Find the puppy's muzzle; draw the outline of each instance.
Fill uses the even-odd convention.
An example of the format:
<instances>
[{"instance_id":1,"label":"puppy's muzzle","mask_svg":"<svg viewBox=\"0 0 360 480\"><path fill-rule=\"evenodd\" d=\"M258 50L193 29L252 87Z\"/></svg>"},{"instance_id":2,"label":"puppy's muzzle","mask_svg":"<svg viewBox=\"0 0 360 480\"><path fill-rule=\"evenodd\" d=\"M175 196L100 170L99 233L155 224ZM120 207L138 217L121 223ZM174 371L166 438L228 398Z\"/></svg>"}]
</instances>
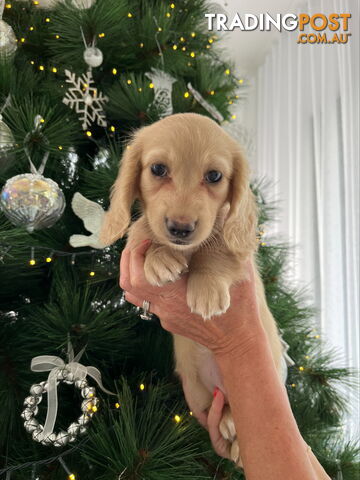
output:
<instances>
[{"instance_id":1,"label":"puppy's muzzle","mask_svg":"<svg viewBox=\"0 0 360 480\"><path fill-rule=\"evenodd\" d=\"M187 243L187 242L195 230L197 222L184 223L171 219L165 218L166 227L170 235L172 240L175 243Z\"/></svg>"}]
</instances>

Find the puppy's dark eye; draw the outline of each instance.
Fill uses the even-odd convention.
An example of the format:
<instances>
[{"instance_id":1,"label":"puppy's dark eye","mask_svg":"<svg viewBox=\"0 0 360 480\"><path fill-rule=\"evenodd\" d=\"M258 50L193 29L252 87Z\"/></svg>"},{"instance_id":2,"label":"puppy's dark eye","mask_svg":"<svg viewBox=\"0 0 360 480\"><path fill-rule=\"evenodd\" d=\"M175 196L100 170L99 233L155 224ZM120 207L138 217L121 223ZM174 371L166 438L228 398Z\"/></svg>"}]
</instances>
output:
<instances>
[{"instance_id":1,"label":"puppy's dark eye","mask_svg":"<svg viewBox=\"0 0 360 480\"><path fill-rule=\"evenodd\" d=\"M207 173L204 178L207 183L216 183L220 181L222 177L222 173L218 171L212 170Z\"/></svg>"},{"instance_id":2,"label":"puppy's dark eye","mask_svg":"<svg viewBox=\"0 0 360 480\"><path fill-rule=\"evenodd\" d=\"M151 171L153 174L154 175L160 177L165 177L167 174L167 168L165 165L161 164L154 164L152 165L151 166Z\"/></svg>"}]
</instances>

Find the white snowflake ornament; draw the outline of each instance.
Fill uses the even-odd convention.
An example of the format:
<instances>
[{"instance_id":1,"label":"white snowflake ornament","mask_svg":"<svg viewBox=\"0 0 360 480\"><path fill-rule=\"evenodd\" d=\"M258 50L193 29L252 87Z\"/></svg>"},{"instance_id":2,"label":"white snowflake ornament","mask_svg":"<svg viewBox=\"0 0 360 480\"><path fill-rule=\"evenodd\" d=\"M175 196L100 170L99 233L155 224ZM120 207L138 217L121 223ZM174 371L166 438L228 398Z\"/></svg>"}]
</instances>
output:
<instances>
[{"instance_id":1,"label":"white snowflake ornament","mask_svg":"<svg viewBox=\"0 0 360 480\"><path fill-rule=\"evenodd\" d=\"M76 113L80 115L83 130L89 128L92 123L96 122L98 126L106 127L107 125L105 114L103 110L104 105L109 99L95 88L92 84L94 84L91 67L87 72L78 77L73 73L68 70L65 70L66 82L72 85L69 88L63 100L64 104L75 110Z\"/></svg>"}]
</instances>

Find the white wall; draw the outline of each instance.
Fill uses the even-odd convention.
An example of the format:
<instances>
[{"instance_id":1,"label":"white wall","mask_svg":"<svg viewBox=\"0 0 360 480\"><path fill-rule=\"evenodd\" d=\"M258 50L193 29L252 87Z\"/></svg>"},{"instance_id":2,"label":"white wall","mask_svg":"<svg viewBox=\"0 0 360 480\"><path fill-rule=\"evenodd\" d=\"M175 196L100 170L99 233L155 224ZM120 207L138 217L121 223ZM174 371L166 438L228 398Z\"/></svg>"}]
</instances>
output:
<instances>
[{"instance_id":1,"label":"white wall","mask_svg":"<svg viewBox=\"0 0 360 480\"><path fill-rule=\"evenodd\" d=\"M328 344L338 349L343 358L342 364L360 369L359 306L359 57L359 6L357 2L342 0L323 1L319 0L304 1L299 3L302 11L350 11L353 15L351 26L352 37L348 45L297 45L295 34L284 32L262 50L258 49L259 58L246 66L251 86L248 99L238 107L238 121L245 125L253 136L258 150L251 160L254 176L265 176L274 182L269 196L281 200L281 207L271 231L296 246L288 274L290 279L309 287L310 298L319 310L317 317L319 331ZM359 427L359 401L355 400L349 430L354 433ZM246 58L238 53L236 58Z\"/></svg>"}]
</instances>

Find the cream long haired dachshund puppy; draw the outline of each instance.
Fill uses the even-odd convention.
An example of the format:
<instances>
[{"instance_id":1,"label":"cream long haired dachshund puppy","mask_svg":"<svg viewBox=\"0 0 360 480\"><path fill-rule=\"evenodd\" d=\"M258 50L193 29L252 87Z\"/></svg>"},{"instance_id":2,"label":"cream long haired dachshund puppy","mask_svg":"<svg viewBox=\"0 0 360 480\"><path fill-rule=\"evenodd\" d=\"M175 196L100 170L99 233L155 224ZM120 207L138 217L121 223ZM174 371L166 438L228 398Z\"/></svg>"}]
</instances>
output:
<instances>
[{"instance_id":1,"label":"cream long haired dachshund puppy","mask_svg":"<svg viewBox=\"0 0 360 480\"><path fill-rule=\"evenodd\" d=\"M120 171L111 192L111 203L102 227L101 239L104 244L111 244L128 232L128 243L135 244L149 238L153 242L147 252L144 266L146 279L153 285L160 286L178 279L183 272L188 272L187 301L191 310L202 316L204 320L224 313L230 305L229 286L244 279L244 262L251 258L254 266L257 296L262 323L269 339L275 364L280 376L282 350L277 327L266 303L263 285L257 271L254 257L257 247L256 232L257 216L255 200L249 185L249 168L239 146L216 122L204 116L190 113L172 115L137 131L122 158ZM226 393L213 355L209 350L193 341L178 335L174 335L174 347L177 371L186 387L186 398L195 415L209 408L212 402L214 389L217 385ZM241 464L235 429L228 405L224 410L220 428L222 435L232 443L231 454L234 461ZM138 198L142 208L142 216L130 226L132 204Z\"/></svg>"}]
</instances>

